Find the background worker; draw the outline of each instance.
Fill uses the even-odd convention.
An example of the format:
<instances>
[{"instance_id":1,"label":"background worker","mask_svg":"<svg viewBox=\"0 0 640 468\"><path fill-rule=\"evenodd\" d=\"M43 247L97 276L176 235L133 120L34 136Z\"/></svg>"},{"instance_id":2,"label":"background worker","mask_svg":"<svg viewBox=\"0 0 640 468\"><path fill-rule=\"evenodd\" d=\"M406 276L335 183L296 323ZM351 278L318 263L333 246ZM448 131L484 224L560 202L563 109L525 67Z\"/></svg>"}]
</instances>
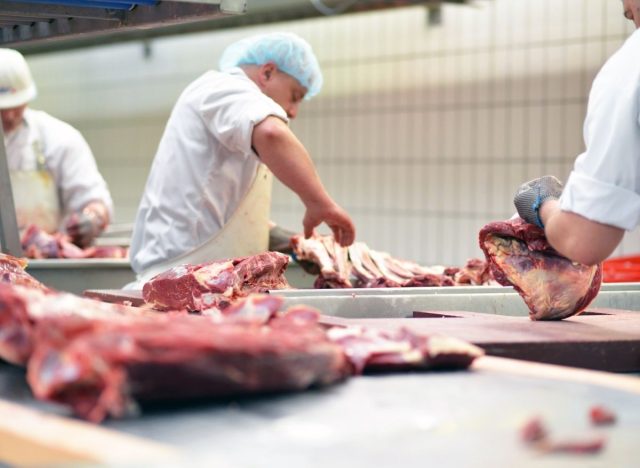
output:
<instances>
[{"instance_id":1,"label":"background worker","mask_svg":"<svg viewBox=\"0 0 640 468\"><path fill-rule=\"evenodd\" d=\"M106 228L112 216L113 203L105 181L99 172L92 152L82 135L70 125L42 111L30 109L27 104L37 96L37 89L26 61L19 52L11 49L0 49L0 109L6 150L19 229L34 224L48 232L62 231L67 233L75 244L85 248Z\"/></svg>"}]
</instances>

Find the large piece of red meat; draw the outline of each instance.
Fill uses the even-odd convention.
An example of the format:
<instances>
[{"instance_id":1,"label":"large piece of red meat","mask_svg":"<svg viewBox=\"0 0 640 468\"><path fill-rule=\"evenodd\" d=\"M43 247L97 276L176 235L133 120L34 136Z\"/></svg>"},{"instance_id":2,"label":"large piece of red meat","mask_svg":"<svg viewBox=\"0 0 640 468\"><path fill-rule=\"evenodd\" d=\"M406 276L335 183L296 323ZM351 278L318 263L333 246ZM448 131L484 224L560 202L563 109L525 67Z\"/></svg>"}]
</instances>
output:
<instances>
[{"instance_id":1,"label":"large piece of red meat","mask_svg":"<svg viewBox=\"0 0 640 468\"><path fill-rule=\"evenodd\" d=\"M259 293L274 289L282 289L290 287L284 275L289 262L289 256L276 252L267 252L256 255L195 265L186 264L172 268L154 277L143 286L143 299L156 310L180 310L199 311L223 309L236 300L252 293Z\"/></svg>"},{"instance_id":2,"label":"large piece of red meat","mask_svg":"<svg viewBox=\"0 0 640 468\"><path fill-rule=\"evenodd\" d=\"M522 297L530 310L530 319L535 320L559 320L582 312L597 295L602 281L602 265L588 266L573 262L557 253L547 242L543 230L518 218L510 220L489 223L479 232L479 243L490 265L494 278L501 284L507 286L512 285Z\"/></svg>"},{"instance_id":3,"label":"large piece of red meat","mask_svg":"<svg viewBox=\"0 0 640 468\"><path fill-rule=\"evenodd\" d=\"M328 385L365 371L447 368L466 368L477 357L483 354L479 348L459 340L437 336L419 336L404 330L389 332L358 327L335 327L326 331L319 323L320 313L316 310L301 304L279 312L284 299L271 295L252 295L224 309L216 316L170 313L121 321L82 318L78 316L48 318L38 323L34 351L28 365L28 381L37 398L68 404L77 415L97 422L108 416L122 416L141 402L227 397L248 394L301 390L314 386Z\"/></svg>"},{"instance_id":4,"label":"large piece of red meat","mask_svg":"<svg viewBox=\"0 0 640 468\"><path fill-rule=\"evenodd\" d=\"M19 285L44 291L48 291L50 289L25 271L28 262L23 258L18 258L4 253L0 253L0 283L5 283Z\"/></svg>"},{"instance_id":5,"label":"large piece of red meat","mask_svg":"<svg viewBox=\"0 0 640 468\"><path fill-rule=\"evenodd\" d=\"M222 317L168 313L152 319L141 318L125 322L89 320L78 317L49 319L39 324L36 347L28 366L28 381L37 398L69 404L77 415L98 422L107 416L121 416L133 408L136 402L183 400L300 390L315 386L323 386L342 380L350 374L351 368L340 346L329 340L313 314L302 309L278 316L275 311L283 300L268 296L249 299L228 308Z\"/></svg>"},{"instance_id":6,"label":"large piece of red meat","mask_svg":"<svg viewBox=\"0 0 640 468\"><path fill-rule=\"evenodd\" d=\"M15 364L24 365L31 355L34 344L34 331L37 324L44 319L52 317L70 317L74 316L120 320L145 315L158 314L144 309L106 303L76 296L72 294L45 290L13 284L0 283L0 358Z\"/></svg>"}]
</instances>

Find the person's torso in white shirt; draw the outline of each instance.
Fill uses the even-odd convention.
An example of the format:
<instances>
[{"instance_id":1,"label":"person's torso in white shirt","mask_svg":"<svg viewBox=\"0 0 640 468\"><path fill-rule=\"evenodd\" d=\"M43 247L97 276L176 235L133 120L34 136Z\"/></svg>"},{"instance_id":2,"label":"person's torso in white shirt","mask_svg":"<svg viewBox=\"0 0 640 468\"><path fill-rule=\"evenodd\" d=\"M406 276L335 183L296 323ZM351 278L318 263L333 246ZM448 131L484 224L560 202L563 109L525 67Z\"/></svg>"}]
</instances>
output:
<instances>
[{"instance_id":1,"label":"person's torso in white shirt","mask_svg":"<svg viewBox=\"0 0 640 468\"><path fill-rule=\"evenodd\" d=\"M140 272L157 263L185 253L204 243L217 233L232 215L253 181L260 160L251 147L253 127L271 114L287 121L285 111L265 94L238 68L228 73L208 72L189 85L182 94L175 105L156 153L135 222L130 254L134 271Z\"/></svg>"}]
</instances>

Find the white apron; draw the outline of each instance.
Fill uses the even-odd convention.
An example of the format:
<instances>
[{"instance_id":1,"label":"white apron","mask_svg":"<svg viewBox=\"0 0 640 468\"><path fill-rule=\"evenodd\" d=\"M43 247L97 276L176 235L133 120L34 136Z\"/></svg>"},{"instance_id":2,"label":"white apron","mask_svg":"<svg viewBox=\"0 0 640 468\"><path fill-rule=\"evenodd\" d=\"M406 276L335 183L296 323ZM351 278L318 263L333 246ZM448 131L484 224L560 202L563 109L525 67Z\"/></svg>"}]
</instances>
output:
<instances>
[{"instance_id":1,"label":"white apron","mask_svg":"<svg viewBox=\"0 0 640 468\"><path fill-rule=\"evenodd\" d=\"M211 261L253 255L268 250L270 209L273 175L266 165L260 163L253 182L248 191L229 220L216 235L193 250L158 264L138 274L135 282L127 285L124 289L141 289L144 284L158 274L171 268L184 264L196 264Z\"/></svg>"},{"instance_id":2,"label":"white apron","mask_svg":"<svg viewBox=\"0 0 640 468\"><path fill-rule=\"evenodd\" d=\"M61 218L60 207L57 188L52 176L45 166L44 157L39 141L34 141L33 150L36 156L37 166L36 170L10 171L10 176L18 226L20 228L26 227L30 224L34 224L51 234L59 229Z\"/></svg>"}]
</instances>

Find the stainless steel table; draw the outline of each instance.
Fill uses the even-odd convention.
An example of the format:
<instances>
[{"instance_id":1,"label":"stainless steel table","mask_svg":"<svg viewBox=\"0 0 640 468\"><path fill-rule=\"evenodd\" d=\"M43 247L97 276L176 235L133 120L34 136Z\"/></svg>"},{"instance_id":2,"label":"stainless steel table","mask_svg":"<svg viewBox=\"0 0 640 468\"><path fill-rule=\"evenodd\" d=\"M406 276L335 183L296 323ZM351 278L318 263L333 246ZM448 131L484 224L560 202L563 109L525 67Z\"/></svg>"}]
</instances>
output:
<instances>
[{"instance_id":1,"label":"stainless steel table","mask_svg":"<svg viewBox=\"0 0 640 468\"><path fill-rule=\"evenodd\" d=\"M431 372L357 377L330 388L301 393L184 405L169 405L143 408L141 415L122 420L110 420L102 424L107 428L164 443L179 449L184 457L184 466L260 467L300 467L458 467L546 466L635 467L640 453L640 393L589 382L494 372L482 369L470 372ZM607 438L606 448L597 455L542 455L521 443L519 432L523 424L535 415L542 416L553 438L575 440L599 434ZM46 411L65 415L66 409L32 400L24 381L23 370L5 367L0 369L0 386L4 398ZM618 414L618 422L612 427L596 428L589 426L588 411L593 404L606 404Z\"/></svg>"}]
</instances>

